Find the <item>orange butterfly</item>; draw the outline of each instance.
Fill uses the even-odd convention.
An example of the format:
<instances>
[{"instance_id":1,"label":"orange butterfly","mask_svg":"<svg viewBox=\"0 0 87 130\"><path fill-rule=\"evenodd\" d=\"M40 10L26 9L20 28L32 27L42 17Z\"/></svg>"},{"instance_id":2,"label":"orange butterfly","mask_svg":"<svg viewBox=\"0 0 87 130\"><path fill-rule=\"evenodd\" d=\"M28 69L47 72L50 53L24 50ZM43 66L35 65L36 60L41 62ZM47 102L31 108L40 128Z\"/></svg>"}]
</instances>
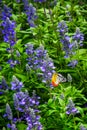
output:
<instances>
[{"instance_id":1,"label":"orange butterfly","mask_svg":"<svg viewBox=\"0 0 87 130\"><path fill-rule=\"evenodd\" d=\"M58 86L60 82L66 82L66 78L64 78L61 74L53 73L52 77L51 81L52 79L52 84L55 88L56 87Z\"/></svg>"}]
</instances>

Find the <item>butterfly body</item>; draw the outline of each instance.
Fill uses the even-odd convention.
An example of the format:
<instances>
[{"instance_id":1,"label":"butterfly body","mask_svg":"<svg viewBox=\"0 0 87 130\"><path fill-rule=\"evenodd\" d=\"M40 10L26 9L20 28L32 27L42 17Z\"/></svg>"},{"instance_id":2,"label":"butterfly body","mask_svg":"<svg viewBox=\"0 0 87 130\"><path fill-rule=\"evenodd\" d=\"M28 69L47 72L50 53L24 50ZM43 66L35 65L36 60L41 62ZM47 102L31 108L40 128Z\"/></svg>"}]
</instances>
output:
<instances>
[{"instance_id":1,"label":"butterfly body","mask_svg":"<svg viewBox=\"0 0 87 130\"><path fill-rule=\"evenodd\" d=\"M60 82L66 82L66 78L65 78L60 74L54 73L52 76L52 84L55 88L56 87L58 86Z\"/></svg>"}]
</instances>

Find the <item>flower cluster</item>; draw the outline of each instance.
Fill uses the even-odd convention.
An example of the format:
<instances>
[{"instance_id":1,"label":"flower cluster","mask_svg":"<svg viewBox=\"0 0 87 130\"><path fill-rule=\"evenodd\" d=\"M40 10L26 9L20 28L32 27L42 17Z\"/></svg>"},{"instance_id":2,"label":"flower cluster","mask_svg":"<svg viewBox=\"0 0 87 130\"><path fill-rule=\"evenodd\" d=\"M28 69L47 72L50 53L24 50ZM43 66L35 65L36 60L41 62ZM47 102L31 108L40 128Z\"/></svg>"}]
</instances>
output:
<instances>
[{"instance_id":1,"label":"flower cluster","mask_svg":"<svg viewBox=\"0 0 87 130\"><path fill-rule=\"evenodd\" d=\"M10 59L6 62L11 65L9 66L12 68L17 64L19 64L19 61L17 60Z\"/></svg>"},{"instance_id":2,"label":"flower cluster","mask_svg":"<svg viewBox=\"0 0 87 130\"><path fill-rule=\"evenodd\" d=\"M8 18L6 17L10 18L12 16L12 12L11 8L10 8L6 5L4 3L2 13L2 20L4 21Z\"/></svg>"},{"instance_id":3,"label":"flower cluster","mask_svg":"<svg viewBox=\"0 0 87 130\"><path fill-rule=\"evenodd\" d=\"M9 89L8 88L8 86L4 77L3 76L0 84L0 94L3 94L5 90Z\"/></svg>"},{"instance_id":4,"label":"flower cluster","mask_svg":"<svg viewBox=\"0 0 87 130\"><path fill-rule=\"evenodd\" d=\"M36 96L35 92L33 92L33 96L31 97L29 96L27 91L25 92L19 92L15 94L16 98L17 101L18 99L17 104L14 98L14 102L15 104L13 105L17 106L14 108L18 108L19 111L23 113L23 119L27 121L28 126L26 130L30 130L34 128L36 128L36 130L41 130L42 128L42 126L39 121L40 117L36 114L40 111L37 110L37 106L39 105L39 100L38 102L39 97Z\"/></svg>"},{"instance_id":5,"label":"flower cluster","mask_svg":"<svg viewBox=\"0 0 87 130\"><path fill-rule=\"evenodd\" d=\"M74 44L76 45L74 45L78 50L79 47L83 45L84 44L82 44L84 39L84 35L81 33L79 28L76 28L76 31L72 38L75 42Z\"/></svg>"},{"instance_id":6,"label":"flower cluster","mask_svg":"<svg viewBox=\"0 0 87 130\"><path fill-rule=\"evenodd\" d=\"M17 118L13 118L12 111L9 105L10 104L6 104L6 116L10 121L11 119L12 124L8 124L7 126L13 130L13 129L11 128L15 128L14 130L16 130L16 122L17 124L19 121L23 122L21 121L26 121L27 125L28 125L26 129L26 130L30 130L34 129L38 130L42 130L42 126L40 122L39 123L40 116L38 114L39 110L37 108L39 104L39 101L40 97L37 97L35 91L33 93L32 97L30 97L27 91L25 92L20 91L20 92L15 93L13 96L14 106L16 111L20 113L20 117L18 116Z\"/></svg>"},{"instance_id":7,"label":"flower cluster","mask_svg":"<svg viewBox=\"0 0 87 130\"><path fill-rule=\"evenodd\" d=\"M71 57L71 56L76 54L76 50L81 46L82 46L82 43L84 39L84 36L83 35L77 27L76 31L72 37L71 38L68 34L68 28L65 22L66 21L63 21L58 24L58 29L60 36L60 40L62 44L63 48L63 49L65 52L65 56L63 57L67 58ZM78 61L76 60L73 61L73 59L68 66L75 67L77 65Z\"/></svg>"},{"instance_id":8,"label":"flower cluster","mask_svg":"<svg viewBox=\"0 0 87 130\"><path fill-rule=\"evenodd\" d=\"M39 123L40 116L39 116L35 114L35 110L30 108L29 107L28 116L26 119L28 126L26 130L30 130L34 128L37 130L42 130L42 126L40 122Z\"/></svg>"},{"instance_id":9,"label":"flower cluster","mask_svg":"<svg viewBox=\"0 0 87 130\"><path fill-rule=\"evenodd\" d=\"M35 25L34 21L35 21L37 17L36 12L36 8L30 3L29 5L28 0L23 0L24 4L24 9L27 16L27 20L30 26L31 27L35 27Z\"/></svg>"},{"instance_id":10,"label":"flower cluster","mask_svg":"<svg viewBox=\"0 0 87 130\"><path fill-rule=\"evenodd\" d=\"M12 16L12 12L11 8L10 8L6 5L4 4L1 8L1 16L2 24L1 25L3 29L2 31L4 42L6 42L10 44L12 47L15 43L15 30L14 32L15 27L15 23L10 20L11 16Z\"/></svg>"},{"instance_id":11,"label":"flower cluster","mask_svg":"<svg viewBox=\"0 0 87 130\"><path fill-rule=\"evenodd\" d=\"M65 22L66 21L61 21L63 22L59 22L58 27L59 30L58 30L60 34L60 35L62 39L62 36L66 35L64 34L68 32L68 27Z\"/></svg>"},{"instance_id":12,"label":"flower cluster","mask_svg":"<svg viewBox=\"0 0 87 130\"><path fill-rule=\"evenodd\" d=\"M11 129L12 130L18 130L15 124L14 123L12 124L7 124L7 127Z\"/></svg>"},{"instance_id":13,"label":"flower cluster","mask_svg":"<svg viewBox=\"0 0 87 130\"><path fill-rule=\"evenodd\" d=\"M10 55L12 56L13 51L13 47L16 43L16 34L15 30L16 26L15 27L15 22L10 20L10 19L12 15L11 10L8 6L4 4L1 9L1 16L2 22L0 26L1 26L1 30L0 30L2 34L4 41L5 42L9 44L9 48L7 48L7 51L12 54ZM11 68L15 66L17 63L18 65L18 61L17 60L13 60L12 57L10 58L12 59L9 59L7 63L9 63Z\"/></svg>"},{"instance_id":14,"label":"flower cluster","mask_svg":"<svg viewBox=\"0 0 87 130\"><path fill-rule=\"evenodd\" d=\"M23 83L18 80L15 76L13 76L11 84L11 90L13 90L20 91L23 86Z\"/></svg>"},{"instance_id":15,"label":"flower cluster","mask_svg":"<svg viewBox=\"0 0 87 130\"><path fill-rule=\"evenodd\" d=\"M12 11L11 8L10 8L6 5L1 2L3 1L0 1L0 22L1 20L0 27L0 34L3 38L2 30L3 26L2 24L4 20L5 22L8 16L9 19L12 15ZM0 38L2 41L1 37Z\"/></svg>"},{"instance_id":16,"label":"flower cluster","mask_svg":"<svg viewBox=\"0 0 87 130\"><path fill-rule=\"evenodd\" d=\"M70 99L68 104L66 108L66 114L71 115L69 114L76 115L74 114L78 113L80 112L76 109L78 108L75 108L75 105L71 99Z\"/></svg>"},{"instance_id":17,"label":"flower cluster","mask_svg":"<svg viewBox=\"0 0 87 130\"><path fill-rule=\"evenodd\" d=\"M5 21L2 22L3 31L2 29L2 31L4 39L4 42L6 42L10 44L10 46L14 46L16 38L15 26L15 22L12 21L7 17Z\"/></svg>"},{"instance_id":18,"label":"flower cluster","mask_svg":"<svg viewBox=\"0 0 87 130\"><path fill-rule=\"evenodd\" d=\"M72 52L71 48L72 50L72 48L70 44L70 38L67 34L68 30L68 28L65 22L66 21L63 21L58 24L58 25L60 36L60 41L61 41L63 45L63 49L65 52L65 56L66 58L69 57L69 56Z\"/></svg>"},{"instance_id":19,"label":"flower cluster","mask_svg":"<svg viewBox=\"0 0 87 130\"><path fill-rule=\"evenodd\" d=\"M6 105L6 114L8 119L11 120L13 119L12 111L8 103Z\"/></svg>"},{"instance_id":20,"label":"flower cluster","mask_svg":"<svg viewBox=\"0 0 87 130\"><path fill-rule=\"evenodd\" d=\"M9 118L7 119L11 121L11 124L9 123L8 122L7 127L11 129L12 130L17 130L15 123L13 121L13 116L12 111L9 104L7 102L6 107L6 114L4 114L4 118L5 117Z\"/></svg>"},{"instance_id":21,"label":"flower cluster","mask_svg":"<svg viewBox=\"0 0 87 130\"><path fill-rule=\"evenodd\" d=\"M26 109L28 109L30 107L34 108L34 106L38 106L39 104L38 99L40 98L38 97L37 97L34 93L32 97L29 97L27 90L26 92L20 92L22 91L18 92L15 94L14 94L13 98L14 96L14 103L15 109L19 110L21 112L26 112L25 108Z\"/></svg>"},{"instance_id":22,"label":"flower cluster","mask_svg":"<svg viewBox=\"0 0 87 130\"><path fill-rule=\"evenodd\" d=\"M54 69L55 69L53 62L51 58L50 59L46 50L43 49L45 48L41 45L36 49L35 50L32 44L26 44L26 52L28 56L27 60L28 62L28 64L31 69L35 70L35 74L36 72L39 78L40 80L41 78L42 82L47 83L45 84L50 85L51 78L53 73L54 73Z\"/></svg>"}]
</instances>

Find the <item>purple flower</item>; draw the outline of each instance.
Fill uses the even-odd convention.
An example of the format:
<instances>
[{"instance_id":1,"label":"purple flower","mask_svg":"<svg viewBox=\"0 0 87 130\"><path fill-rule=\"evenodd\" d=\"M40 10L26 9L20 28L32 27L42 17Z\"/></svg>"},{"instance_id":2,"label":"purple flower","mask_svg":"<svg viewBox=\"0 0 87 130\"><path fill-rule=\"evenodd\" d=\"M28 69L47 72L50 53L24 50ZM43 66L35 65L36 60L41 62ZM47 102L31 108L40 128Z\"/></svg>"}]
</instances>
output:
<instances>
[{"instance_id":1,"label":"purple flower","mask_svg":"<svg viewBox=\"0 0 87 130\"><path fill-rule=\"evenodd\" d=\"M14 105L16 110L19 110L19 101L16 94L14 94L13 97Z\"/></svg>"},{"instance_id":2,"label":"purple flower","mask_svg":"<svg viewBox=\"0 0 87 130\"><path fill-rule=\"evenodd\" d=\"M14 119L13 118L12 111L8 103L6 105L6 110L7 118L10 120Z\"/></svg>"},{"instance_id":3,"label":"purple flower","mask_svg":"<svg viewBox=\"0 0 87 130\"><path fill-rule=\"evenodd\" d=\"M30 26L31 27L35 27L35 25L34 21L35 21L37 17L36 12L36 8L30 3L29 5L28 0L23 0L24 4L24 9L27 16L27 20Z\"/></svg>"},{"instance_id":4,"label":"purple flower","mask_svg":"<svg viewBox=\"0 0 87 130\"><path fill-rule=\"evenodd\" d=\"M82 43L84 39L83 35L77 27L75 34L71 37L68 35L68 28L65 22L66 21L63 21L58 24L58 29L60 37L60 40L62 44L62 47L65 52L65 56L63 57L67 58L70 57L75 54L76 54L76 50L81 46L82 46Z\"/></svg>"},{"instance_id":5,"label":"purple flower","mask_svg":"<svg viewBox=\"0 0 87 130\"><path fill-rule=\"evenodd\" d=\"M44 50L44 46L42 45L40 45L35 51L35 56L34 65L38 67L35 68L40 68L41 67L43 63L43 59L46 57L47 53L47 52L48 51Z\"/></svg>"},{"instance_id":6,"label":"purple flower","mask_svg":"<svg viewBox=\"0 0 87 130\"><path fill-rule=\"evenodd\" d=\"M16 38L15 27L15 22L9 20L11 19L7 18L6 20L2 22L2 26L3 28L2 32L3 34L4 42L6 42L10 44L10 46L14 46Z\"/></svg>"},{"instance_id":7,"label":"purple flower","mask_svg":"<svg viewBox=\"0 0 87 130\"><path fill-rule=\"evenodd\" d=\"M23 86L23 83L18 80L15 76L13 76L11 84L11 90L13 90L20 91Z\"/></svg>"},{"instance_id":8,"label":"purple flower","mask_svg":"<svg viewBox=\"0 0 87 130\"><path fill-rule=\"evenodd\" d=\"M78 61L77 60L73 60L67 65L70 67L74 68L78 63Z\"/></svg>"},{"instance_id":9,"label":"purple flower","mask_svg":"<svg viewBox=\"0 0 87 130\"><path fill-rule=\"evenodd\" d=\"M15 51L14 50L13 48L7 48L6 51L11 54Z\"/></svg>"},{"instance_id":10,"label":"purple flower","mask_svg":"<svg viewBox=\"0 0 87 130\"><path fill-rule=\"evenodd\" d=\"M60 36L64 36L66 32L67 33L68 32L68 28L65 21L61 21L63 22L59 22L58 26L58 30L60 34Z\"/></svg>"},{"instance_id":11,"label":"purple flower","mask_svg":"<svg viewBox=\"0 0 87 130\"><path fill-rule=\"evenodd\" d=\"M19 64L19 62L20 61L16 60L9 59L7 63L10 64L11 69L12 68L17 64Z\"/></svg>"},{"instance_id":12,"label":"purple flower","mask_svg":"<svg viewBox=\"0 0 87 130\"><path fill-rule=\"evenodd\" d=\"M87 128L85 128L82 124L80 127L80 130L87 130Z\"/></svg>"},{"instance_id":13,"label":"purple flower","mask_svg":"<svg viewBox=\"0 0 87 130\"><path fill-rule=\"evenodd\" d=\"M4 5L2 11L2 20L4 21L8 18L6 17L10 18L12 16L12 12L11 8L10 8L6 5Z\"/></svg>"},{"instance_id":14,"label":"purple flower","mask_svg":"<svg viewBox=\"0 0 87 130\"><path fill-rule=\"evenodd\" d=\"M3 76L0 84L0 95L4 94L5 90L8 90L8 86L4 77Z\"/></svg>"},{"instance_id":15,"label":"purple flower","mask_svg":"<svg viewBox=\"0 0 87 130\"><path fill-rule=\"evenodd\" d=\"M75 105L71 99L70 99L68 104L66 108L66 114L69 115L71 114L74 115L77 113L78 113L80 112L76 109L78 108L75 108Z\"/></svg>"},{"instance_id":16,"label":"purple flower","mask_svg":"<svg viewBox=\"0 0 87 130\"><path fill-rule=\"evenodd\" d=\"M29 43L25 45L26 49L26 52L28 55L32 55L34 53L34 49L33 46L34 48L33 44Z\"/></svg>"},{"instance_id":17,"label":"purple flower","mask_svg":"<svg viewBox=\"0 0 87 130\"><path fill-rule=\"evenodd\" d=\"M4 77L2 77L1 83L0 86L1 84L0 89L6 90L7 88L8 90L8 86Z\"/></svg>"},{"instance_id":18,"label":"purple flower","mask_svg":"<svg viewBox=\"0 0 87 130\"><path fill-rule=\"evenodd\" d=\"M36 14L36 8L32 6L34 5L30 4L29 3L29 7L27 11L26 9L27 19L30 26L31 27L35 27L35 26L34 22L37 17Z\"/></svg>"},{"instance_id":19,"label":"purple flower","mask_svg":"<svg viewBox=\"0 0 87 130\"><path fill-rule=\"evenodd\" d=\"M42 130L42 126L40 122L39 123L40 116L36 115L36 114L33 109L29 108L29 114L27 118L26 119L28 126L26 130L30 130L34 128L38 130Z\"/></svg>"},{"instance_id":20,"label":"purple flower","mask_svg":"<svg viewBox=\"0 0 87 130\"><path fill-rule=\"evenodd\" d=\"M31 103L34 105L38 106L39 104L40 97L37 96L35 91L33 89L32 95L32 99L31 97L32 101Z\"/></svg>"},{"instance_id":21,"label":"purple flower","mask_svg":"<svg viewBox=\"0 0 87 130\"><path fill-rule=\"evenodd\" d=\"M10 128L12 130L17 130L16 125L14 124L9 124L8 122L7 127Z\"/></svg>"},{"instance_id":22,"label":"purple flower","mask_svg":"<svg viewBox=\"0 0 87 130\"><path fill-rule=\"evenodd\" d=\"M14 105L20 107L19 111L22 110L20 111L24 112L30 107L34 108L34 105L35 107L39 105L39 100L38 102L39 97L36 96L35 92L33 92L33 96L31 98L29 95L27 91L25 92L17 92L14 98L15 103L16 104ZM19 103L19 106L18 105Z\"/></svg>"},{"instance_id":23,"label":"purple flower","mask_svg":"<svg viewBox=\"0 0 87 130\"><path fill-rule=\"evenodd\" d=\"M76 31L72 38L73 38L73 40L77 41L78 45L78 47L83 45L82 44L82 43L84 39L84 37L83 33L81 33L79 28L76 28Z\"/></svg>"},{"instance_id":24,"label":"purple flower","mask_svg":"<svg viewBox=\"0 0 87 130\"><path fill-rule=\"evenodd\" d=\"M7 126L9 128L11 128L11 124L8 123Z\"/></svg>"},{"instance_id":25,"label":"purple flower","mask_svg":"<svg viewBox=\"0 0 87 130\"><path fill-rule=\"evenodd\" d=\"M16 52L17 57L20 57L20 53L17 49Z\"/></svg>"},{"instance_id":26,"label":"purple flower","mask_svg":"<svg viewBox=\"0 0 87 130\"><path fill-rule=\"evenodd\" d=\"M11 130L17 130L16 126L17 125L13 124L12 123Z\"/></svg>"},{"instance_id":27,"label":"purple flower","mask_svg":"<svg viewBox=\"0 0 87 130\"><path fill-rule=\"evenodd\" d=\"M58 24L58 29L60 36L60 40L63 46L62 45L64 52L65 50L65 56L63 57L68 58L72 53L72 49L70 41L71 40L69 36L67 35L68 29L67 25L66 25L65 21L63 21Z\"/></svg>"},{"instance_id":28,"label":"purple flower","mask_svg":"<svg viewBox=\"0 0 87 130\"><path fill-rule=\"evenodd\" d=\"M40 45L35 51L37 57L41 59L42 58L43 59L46 55L47 51L45 49L44 51L44 46L42 45Z\"/></svg>"},{"instance_id":29,"label":"purple flower","mask_svg":"<svg viewBox=\"0 0 87 130\"><path fill-rule=\"evenodd\" d=\"M24 11L26 11L28 9L29 5L29 4L28 0L22 0L24 4Z\"/></svg>"}]
</instances>

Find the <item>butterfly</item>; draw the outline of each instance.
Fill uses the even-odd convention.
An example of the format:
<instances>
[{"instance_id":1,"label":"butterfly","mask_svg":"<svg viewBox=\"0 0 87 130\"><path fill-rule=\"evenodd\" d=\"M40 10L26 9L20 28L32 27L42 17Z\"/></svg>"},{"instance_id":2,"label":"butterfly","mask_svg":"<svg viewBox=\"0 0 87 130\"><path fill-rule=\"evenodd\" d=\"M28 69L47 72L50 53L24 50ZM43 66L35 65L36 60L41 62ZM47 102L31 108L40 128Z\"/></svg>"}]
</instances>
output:
<instances>
[{"instance_id":1,"label":"butterfly","mask_svg":"<svg viewBox=\"0 0 87 130\"><path fill-rule=\"evenodd\" d=\"M55 87L57 87L58 86L60 82L66 82L66 78L62 76L62 75L57 73L53 73L51 81L52 81L52 85Z\"/></svg>"}]
</instances>

